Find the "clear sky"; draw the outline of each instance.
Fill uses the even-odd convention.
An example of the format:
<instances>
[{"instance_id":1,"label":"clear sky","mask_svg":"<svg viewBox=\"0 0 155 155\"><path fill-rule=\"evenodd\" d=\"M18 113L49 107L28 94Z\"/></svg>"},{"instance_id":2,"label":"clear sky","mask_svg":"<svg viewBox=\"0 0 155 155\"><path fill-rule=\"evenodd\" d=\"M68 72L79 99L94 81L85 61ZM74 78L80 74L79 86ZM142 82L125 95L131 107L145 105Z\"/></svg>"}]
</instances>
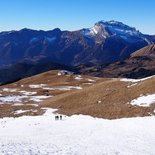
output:
<instances>
[{"instance_id":1,"label":"clear sky","mask_svg":"<svg viewBox=\"0 0 155 155\"><path fill-rule=\"evenodd\" d=\"M155 0L0 0L0 31L14 30L18 30L24 28L38 29L49 30L58 27L63 30L78 30L78 29L91 27L98 21L103 20L107 21L112 20L120 21L128 25L133 26L140 30L141 32L149 34L155 34Z\"/></svg>"}]
</instances>

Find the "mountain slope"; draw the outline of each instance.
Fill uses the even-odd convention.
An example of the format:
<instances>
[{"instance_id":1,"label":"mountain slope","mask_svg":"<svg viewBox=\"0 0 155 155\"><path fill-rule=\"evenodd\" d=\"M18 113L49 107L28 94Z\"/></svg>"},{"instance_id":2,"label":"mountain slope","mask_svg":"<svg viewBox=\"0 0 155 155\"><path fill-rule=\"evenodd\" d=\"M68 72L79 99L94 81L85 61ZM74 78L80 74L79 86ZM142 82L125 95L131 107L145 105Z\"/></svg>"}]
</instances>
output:
<instances>
[{"instance_id":1,"label":"mountain slope","mask_svg":"<svg viewBox=\"0 0 155 155\"><path fill-rule=\"evenodd\" d=\"M38 115L43 113L45 108L54 108L58 110L57 112L68 115L81 114L89 115L101 118L112 119L128 117L147 116L154 115L155 104L155 89L154 85L155 81L155 76L144 79L138 80L129 79L99 78L89 76L81 75L76 75L71 72L63 71L56 71L47 72L28 78L19 81L8 85L4 85L0 87L0 117L12 116L16 117L26 115Z\"/></svg>"},{"instance_id":2,"label":"mountain slope","mask_svg":"<svg viewBox=\"0 0 155 155\"><path fill-rule=\"evenodd\" d=\"M127 59L123 61L121 61L108 65L104 65L92 67L79 67L81 71L81 73L86 74L99 76L106 77L119 77L138 78L142 78L153 75L155 74L155 44L151 44L151 45L145 47L135 52Z\"/></svg>"},{"instance_id":3,"label":"mountain slope","mask_svg":"<svg viewBox=\"0 0 155 155\"><path fill-rule=\"evenodd\" d=\"M26 62L18 63L9 67L4 69L0 69L0 83L3 84L14 82L20 80L20 79L28 77L45 72L51 70L59 70L57 69L63 70L67 70L71 71L76 72L76 69L72 67L70 67L63 65L55 63L50 62L45 60L46 61L41 63L35 64Z\"/></svg>"},{"instance_id":4,"label":"mountain slope","mask_svg":"<svg viewBox=\"0 0 155 155\"><path fill-rule=\"evenodd\" d=\"M133 52L145 46L155 42L155 37L153 36L145 35L141 33L134 28L128 26L120 22L112 21L107 22L101 21L94 25L94 27L71 32L69 31L61 31L60 29L56 29L49 31L39 31L27 29L23 29L19 31L1 32L0 35L0 66L5 67L9 65L15 64L26 59L34 59L36 62L35 57L45 57L49 59L53 62L72 66L84 64L90 65L94 65L110 63L117 61L122 60L126 58Z\"/></svg>"},{"instance_id":5,"label":"mountain slope","mask_svg":"<svg viewBox=\"0 0 155 155\"><path fill-rule=\"evenodd\" d=\"M143 57L141 56L145 57L143 56L149 57L153 59L155 56L155 44L151 44L150 46L147 46L135 52L130 56L133 57Z\"/></svg>"}]
</instances>

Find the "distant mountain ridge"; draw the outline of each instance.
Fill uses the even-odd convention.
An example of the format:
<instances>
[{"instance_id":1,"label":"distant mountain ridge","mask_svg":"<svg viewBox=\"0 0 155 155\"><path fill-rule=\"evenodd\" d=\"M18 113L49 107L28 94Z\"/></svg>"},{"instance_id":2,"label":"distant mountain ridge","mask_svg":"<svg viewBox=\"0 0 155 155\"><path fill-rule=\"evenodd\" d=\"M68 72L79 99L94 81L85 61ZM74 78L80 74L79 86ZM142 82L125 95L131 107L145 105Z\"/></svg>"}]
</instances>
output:
<instances>
[{"instance_id":1,"label":"distant mountain ridge","mask_svg":"<svg viewBox=\"0 0 155 155\"><path fill-rule=\"evenodd\" d=\"M87 74L95 76L118 78L119 77L136 78L142 78L150 76L155 75L155 44L151 44L131 54L130 57L122 61L119 61L112 64L106 65L100 65L91 67L85 66L80 66L79 69L82 74Z\"/></svg>"},{"instance_id":2,"label":"distant mountain ridge","mask_svg":"<svg viewBox=\"0 0 155 155\"><path fill-rule=\"evenodd\" d=\"M33 60L37 62L42 61L42 58L48 58L51 62L71 66L75 66L83 64L86 65L91 65L91 66L104 64L111 63L118 61L123 60L129 56L130 54L139 49L155 42L155 36L147 35L143 34L132 27L126 25L120 22L114 21L104 22L106 21L98 21L92 28L77 30L79 31L62 31L57 28L53 30L49 31L39 31L27 29L23 29L19 31L1 32L0 35L0 64L1 68L5 67L27 60Z\"/></svg>"},{"instance_id":3,"label":"distant mountain ridge","mask_svg":"<svg viewBox=\"0 0 155 155\"><path fill-rule=\"evenodd\" d=\"M7 68L1 69L0 70L0 85L2 85L14 82L22 79L28 77L42 73L47 71L54 70L67 70L73 72L77 72L77 70L75 68L62 65L55 63L49 62L48 59L45 63L43 60L43 62L35 64L34 63L26 62L22 63L18 63Z\"/></svg>"}]
</instances>

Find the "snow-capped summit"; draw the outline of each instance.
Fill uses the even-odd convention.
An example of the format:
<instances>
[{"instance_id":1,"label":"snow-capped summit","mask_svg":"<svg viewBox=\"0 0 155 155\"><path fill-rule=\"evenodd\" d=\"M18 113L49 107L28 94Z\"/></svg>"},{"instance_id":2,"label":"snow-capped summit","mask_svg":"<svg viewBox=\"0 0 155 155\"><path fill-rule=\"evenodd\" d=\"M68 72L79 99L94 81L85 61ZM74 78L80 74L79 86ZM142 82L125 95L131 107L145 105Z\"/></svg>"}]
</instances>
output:
<instances>
[{"instance_id":1,"label":"snow-capped summit","mask_svg":"<svg viewBox=\"0 0 155 155\"><path fill-rule=\"evenodd\" d=\"M74 31L62 31L58 28L53 30L45 31L39 30L23 29L19 31L1 32L0 35L0 57L1 55L0 64L0 68L6 67L22 61L25 59L30 59L43 56L52 62L69 66L75 66L83 64L94 65L112 63L116 61L123 60L129 56L135 51L152 43L155 43L155 36L147 35L141 33L134 28L126 25L120 22L114 21L99 21L94 24L91 28L86 28ZM35 63L38 59L34 59Z\"/></svg>"},{"instance_id":2,"label":"snow-capped summit","mask_svg":"<svg viewBox=\"0 0 155 155\"><path fill-rule=\"evenodd\" d=\"M115 21L114 20L108 21L104 21L102 20L98 22L91 28L87 29L83 29L82 32L82 33L84 36L96 38L96 42L99 43L101 43L106 39L110 37L116 37L120 38L126 42L132 43L142 41L146 42L148 45L153 43L152 39L150 39L148 35L143 34L138 30L134 27L129 26L121 22Z\"/></svg>"},{"instance_id":3,"label":"snow-capped summit","mask_svg":"<svg viewBox=\"0 0 155 155\"><path fill-rule=\"evenodd\" d=\"M94 26L88 29L83 29L82 32L83 35L88 37L95 38L97 44L98 43L102 43L103 41L104 40L110 36L108 32L109 31L106 31L105 27L99 23L96 23Z\"/></svg>"},{"instance_id":4,"label":"snow-capped summit","mask_svg":"<svg viewBox=\"0 0 155 155\"><path fill-rule=\"evenodd\" d=\"M97 22L94 26L88 29L84 29L82 30L82 34L88 36L92 36L93 37L97 35L103 36L105 39L108 35L108 33L102 25L98 23Z\"/></svg>"},{"instance_id":5,"label":"snow-capped summit","mask_svg":"<svg viewBox=\"0 0 155 155\"><path fill-rule=\"evenodd\" d=\"M117 35L125 39L127 39L127 37L141 37L142 33L141 33L137 30L135 29L137 28L131 27L129 26L122 23L122 22L115 21L111 20L113 21L106 21L108 22L103 21L97 22L104 27L111 35Z\"/></svg>"},{"instance_id":6,"label":"snow-capped summit","mask_svg":"<svg viewBox=\"0 0 155 155\"><path fill-rule=\"evenodd\" d=\"M93 26L95 27L90 28L90 34L93 35L99 35L105 38L109 36L108 32L107 32L103 26L98 23L97 23Z\"/></svg>"}]
</instances>

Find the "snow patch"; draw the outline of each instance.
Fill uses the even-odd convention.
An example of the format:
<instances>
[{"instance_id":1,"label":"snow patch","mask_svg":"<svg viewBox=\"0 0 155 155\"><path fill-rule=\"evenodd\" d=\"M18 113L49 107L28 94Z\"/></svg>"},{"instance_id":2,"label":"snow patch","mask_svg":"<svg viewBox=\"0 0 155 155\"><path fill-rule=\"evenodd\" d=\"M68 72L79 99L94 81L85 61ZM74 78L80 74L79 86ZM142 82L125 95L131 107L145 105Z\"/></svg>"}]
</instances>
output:
<instances>
[{"instance_id":1,"label":"snow patch","mask_svg":"<svg viewBox=\"0 0 155 155\"><path fill-rule=\"evenodd\" d=\"M139 79L133 79L125 78L121 78L118 80L125 82L133 82L133 83L137 82L141 82L155 77L155 75L151 76L145 78ZM114 77L114 79L115 79L115 78Z\"/></svg>"},{"instance_id":2,"label":"snow patch","mask_svg":"<svg viewBox=\"0 0 155 155\"><path fill-rule=\"evenodd\" d=\"M133 83L135 84L128 85L127 88L133 87L134 86L138 84L139 83Z\"/></svg>"},{"instance_id":3,"label":"snow patch","mask_svg":"<svg viewBox=\"0 0 155 155\"><path fill-rule=\"evenodd\" d=\"M46 99L52 96L31 96L30 100L36 102L42 102L44 100L42 99Z\"/></svg>"},{"instance_id":4,"label":"snow patch","mask_svg":"<svg viewBox=\"0 0 155 155\"><path fill-rule=\"evenodd\" d=\"M15 114L20 114L25 113L31 111L29 110L18 110L13 113Z\"/></svg>"},{"instance_id":5,"label":"snow patch","mask_svg":"<svg viewBox=\"0 0 155 155\"><path fill-rule=\"evenodd\" d=\"M25 104L21 103L15 103L11 106L23 106ZM3 104L5 104L4 102Z\"/></svg>"},{"instance_id":6,"label":"snow patch","mask_svg":"<svg viewBox=\"0 0 155 155\"><path fill-rule=\"evenodd\" d=\"M56 74L59 76L66 75L72 75L74 73L66 70L62 70Z\"/></svg>"},{"instance_id":7,"label":"snow patch","mask_svg":"<svg viewBox=\"0 0 155 155\"><path fill-rule=\"evenodd\" d=\"M37 84L33 85L29 85L30 88L42 88L46 86L46 84Z\"/></svg>"},{"instance_id":8,"label":"snow patch","mask_svg":"<svg viewBox=\"0 0 155 155\"><path fill-rule=\"evenodd\" d=\"M9 104L16 103L16 104L24 102L21 100L25 99L36 102L40 102L44 100L42 99L46 99L52 96L28 96L22 95L24 96L16 95L10 95L6 96L0 96L0 99L1 103L0 104Z\"/></svg>"},{"instance_id":9,"label":"snow patch","mask_svg":"<svg viewBox=\"0 0 155 155\"><path fill-rule=\"evenodd\" d=\"M75 78L75 80L81 81L83 79L81 75L76 75Z\"/></svg>"},{"instance_id":10,"label":"snow patch","mask_svg":"<svg viewBox=\"0 0 155 155\"><path fill-rule=\"evenodd\" d=\"M42 89L49 90L54 90L67 91L74 89L81 90L83 88L79 86L58 86L56 87L45 87Z\"/></svg>"},{"instance_id":11,"label":"snow patch","mask_svg":"<svg viewBox=\"0 0 155 155\"><path fill-rule=\"evenodd\" d=\"M82 83L85 85L92 85L92 83Z\"/></svg>"},{"instance_id":12,"label":"snow patch","mask_svg":"<svg viewBox=\"0 0 155 155\"><path fill-rule=\"evenodd\" d=\"M7 95L9 96L4 96L0 97L0 101L4 104L5 103L15 102L19 103L23 101L21 100L29 97L25 96L13 95Z\"/></svg>"},{"instance_id":13,"label":"snow patch","mask_svg":"<svg viewBox=\"0 0 155 155\"><path fill-rule=\"evenodd\" d=\"M95 80L91 79L88 78L87 81L90 82L97 82Z\"/></svg>"},{"instance_id":14,"label":"snow patch","mask_svg":"<svg viewBox=\"0 0 155 155\"><path fill-rule=\"evenodd\" d=\"M132 105L134 105L144 107L148 107L152 104L155 103L155 94L150 95L142 96L141 96L136 99L132 100L130 103Z\"/></svg>"},{"instance_id":15,"label":"snow patch","mask_svg":"<svg viewBox=\"0 0 155 155\"><path fill-rule=\"evenodd\" d=\"M18 89L7 88L3 88L2 91L5 92L16 92L17 90Z\"/></svg>"},{"instance_id":16,"label":"snow patch","mask_svg":"<svg viewBox=\"0 0 155 155\"><path fill-rule=\"evenodd\" d=\"M37 92L33 92L23 91L19 91L21 94L29 96L29 95L33 95L37 94Z\"/></svg>"}]
</instances>

